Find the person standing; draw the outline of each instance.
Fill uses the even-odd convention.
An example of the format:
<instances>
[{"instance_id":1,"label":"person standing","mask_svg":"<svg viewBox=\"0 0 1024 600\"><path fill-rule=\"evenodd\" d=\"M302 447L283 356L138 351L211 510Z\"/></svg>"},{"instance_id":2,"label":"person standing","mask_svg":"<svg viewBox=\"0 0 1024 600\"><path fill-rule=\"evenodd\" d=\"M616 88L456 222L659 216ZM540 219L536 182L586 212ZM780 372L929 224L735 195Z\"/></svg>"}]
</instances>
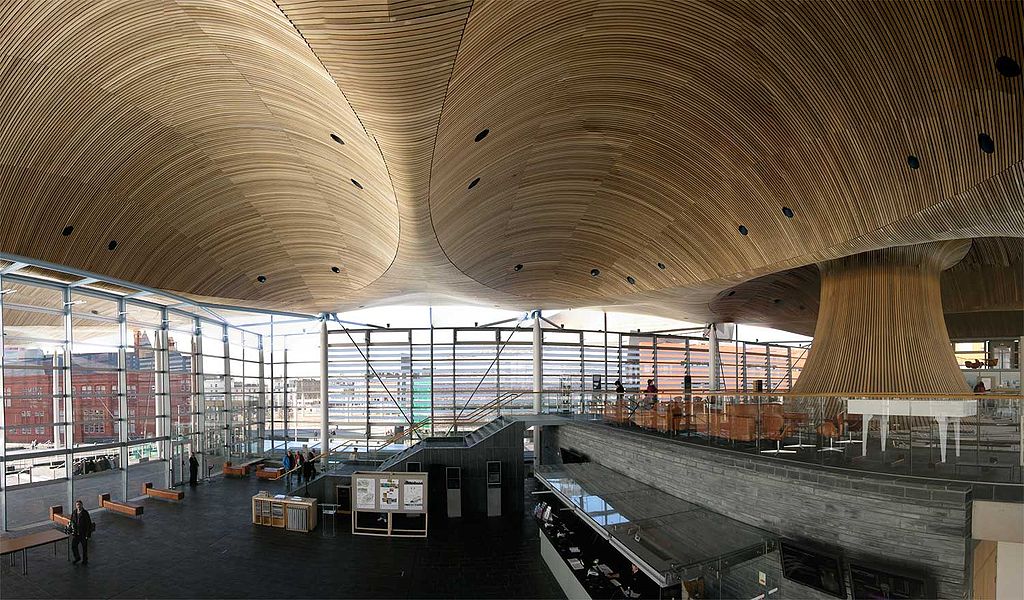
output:
<instances>
[{"instance_id":1,"label":"person standing","mask_svg":"<svg viewBox=\"0 0 1024 600\"><path fill-rule=\"evenodd\" d=\"M290 450L286 450L282 462L283 469L286 476L286 481L290 481L291 476L289 472L292 467L292 455Z\"/></svg>"},{"instance_id":2,"label":"person standing","mask_svg":"<svg viewBox=\"0 0 1024 600\"><path fill-rule=\"evenodd\" d=\"M655 406L658 400L657 395L658 389L654 382L654 379L648 379L647 382L648 384L645 390L646 397L645 399L648 405L651 407Z\"/></svg>"},{"instance_id":3,"label":"person standing","mask_svg":"<svg viewBox=\"0 0 1024 600\"><path fill-rule=\"evenodd\" d=\"M194 451L190 452L189 465L189 471L190 475L189 484L191 487L195 487L198 482L198 476L199 462L196 456Z\"/></svg>"},{"instance_id":4,"label":"person standing","mask_svg":"<svg viewBox=\"0 0 1024 600\"><path fill-rule=\"evenodd\" d=\"M302 452L300 450L296 452L296 461L294 467L297 468L296 474L297 484L301 484L306 471L305 460Z\"/></svg>"},{"instance_id":5,"label":"person standing","mask_svg":"<svg viewBox=\"0 0 1024 600\"><path fill-rule=\"evenodd\" d=\"M79 546L81 546L81 561L83 565L88 565L88 541L93 531L93 525L90 515L85 509L81 500L77 500L75 504L75 508L71 515L69 523L69 532L72 537L71 547L74 558L73 564L77 564L80 561Z\"/></svg>"}]
</instances>

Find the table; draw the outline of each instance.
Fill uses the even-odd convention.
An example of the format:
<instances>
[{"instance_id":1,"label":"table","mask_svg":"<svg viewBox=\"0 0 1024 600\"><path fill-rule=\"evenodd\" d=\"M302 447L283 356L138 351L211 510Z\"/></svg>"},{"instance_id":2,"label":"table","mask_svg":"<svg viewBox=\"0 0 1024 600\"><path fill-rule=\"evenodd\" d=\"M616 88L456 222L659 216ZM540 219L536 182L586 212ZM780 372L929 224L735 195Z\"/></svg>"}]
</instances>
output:
<instances>
[{"instance_id":1,"label":"table","mask_svg":"<svg viewBox=\"0 0 1024 600\"><path fill-rule=\"evenodd\" d=\"M62 540L67 541L67 550L70 558L70 536L61 530L52 529L14 538L4 538L0 539L0 555L11 555L13 565L14 554L21 551L23 559L23 574L27 575L27 550L36 547L48 544L54 544L54 553L56 556L56 543Z\"/></svg>"},{"instance_id":2,"label":"table","mask_svg":"<svg viewBox=\"0 0 1024 600\"><path fill-rule=\"evenodd\" d=\"M847 401L848 413L863 415L862 438L862 456L867 454L868 425L873 416L879 416L881 433L881 449L885 451L890 416L929 416L935 419L939 427L940 449L941 462L946 462L949 418L953 418L956 456L960 457L960 445L961 439L960 418L977 415L977 402L973 399L964 400L960 399L883 399L851 398Z\"/></svg>"}]
</instances>

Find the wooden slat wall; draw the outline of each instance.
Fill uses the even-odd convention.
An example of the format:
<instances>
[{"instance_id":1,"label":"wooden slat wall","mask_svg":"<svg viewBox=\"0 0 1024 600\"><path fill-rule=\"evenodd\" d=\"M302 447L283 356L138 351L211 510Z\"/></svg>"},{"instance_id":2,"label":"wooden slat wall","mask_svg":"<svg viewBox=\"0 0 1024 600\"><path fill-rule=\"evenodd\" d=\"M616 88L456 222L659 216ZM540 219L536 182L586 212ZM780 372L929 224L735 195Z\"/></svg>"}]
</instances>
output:
<instances>
[{"instance_id":1,"label":"wooden slat wall","mask_svg":"<svg viewBox=\"0 0 1024 600\"><path fill-rule=\"evenodd\" d=\"M969 390L953 354L942 313L939 278L942 271L963 258L970 246L969 241L950 241L879 250L819 264L821 275L821 307L807 363L794 387L794 393L961 393Z\"/></svg>"}]
</instances>

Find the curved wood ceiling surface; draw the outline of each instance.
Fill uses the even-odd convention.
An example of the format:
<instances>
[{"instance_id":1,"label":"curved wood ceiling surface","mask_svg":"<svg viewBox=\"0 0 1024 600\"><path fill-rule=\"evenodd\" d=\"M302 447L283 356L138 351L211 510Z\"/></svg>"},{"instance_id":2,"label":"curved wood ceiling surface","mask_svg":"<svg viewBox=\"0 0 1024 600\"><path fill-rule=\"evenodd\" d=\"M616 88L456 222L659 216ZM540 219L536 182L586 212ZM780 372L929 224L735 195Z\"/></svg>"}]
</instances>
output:
<instances>
[{"instance_id":1,"label":"curved wood ceiling surface","mask_svg":"<svg viewBox=\"0 0 1024 600\"><path fill-rule=\"evenodd\" d=\"M360 0L109 0L16 4L0 20L0 249L201 297L245 305L315 311L403 301L491 303L509 307L619 305L695 320L715 318L717 293L752 278L875 249L945 239L1024 235L1022 77L1005 78L993 67L997 56L1024 57L1021 2L821 2L797 4L651 0ZM983 131L995 141L995 153L981 152L977 139ZM907 155L919 157L920 169L909 169Z\"/></svg>"},{"instance_id":2,"label":"curved wood ceiling surface","mask_svg":"<svg viewBox=\"0 0 1024 600\"><path fill-rule=\"evenodd\" d=\"M364 134L355 114L300 36L271 2L125 0L98 2L28 2L6 7L0 23L0 206L2 250L164 288L214 296L290 304L322 302L367 285L382 274L393 260L398 242L397 208L380 152ZM328 136L334 131L347 142L342 147ZM70 237L60 235L66 225L75 227ZM267 276L268 285L258 285L257 276ZM119 242L115 250L106 249L110 240Z\"/></svg>"}]
</instances>

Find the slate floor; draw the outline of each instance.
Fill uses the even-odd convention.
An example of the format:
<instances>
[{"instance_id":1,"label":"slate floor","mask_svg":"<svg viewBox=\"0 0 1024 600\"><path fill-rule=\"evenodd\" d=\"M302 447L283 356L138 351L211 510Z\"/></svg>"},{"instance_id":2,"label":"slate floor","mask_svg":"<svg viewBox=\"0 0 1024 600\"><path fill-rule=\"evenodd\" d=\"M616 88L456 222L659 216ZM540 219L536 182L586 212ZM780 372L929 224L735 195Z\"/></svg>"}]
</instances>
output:
<instances>
[{"instance_id":1,"label":"slate floor","mask_svg":"<svg viewBox=\"0 0 1024 600\"><path fill-rule=\"evenodd\" d=\"M55 557L50 546L29 550L29 576L22 576L20 556L12 569L5 558L0 569L0 596L4 599L24 598L564 598L556 582L540 558L537 528L530 516L484 519L432 520L428 539L397 539L351 536L346 522L339 518L337 538L322 538L319 529L309 535L251 525L250 498L259 488L276 492L268 482L218 479L186 492L186 499L179 504L152 499L143 500L146 514L139 521L101 511L91 512L98 528L90 547L89 567L67 563L63 544ZM527 494L537 486L532 479L527 481Z\"/></svg>"}]
</instances>

